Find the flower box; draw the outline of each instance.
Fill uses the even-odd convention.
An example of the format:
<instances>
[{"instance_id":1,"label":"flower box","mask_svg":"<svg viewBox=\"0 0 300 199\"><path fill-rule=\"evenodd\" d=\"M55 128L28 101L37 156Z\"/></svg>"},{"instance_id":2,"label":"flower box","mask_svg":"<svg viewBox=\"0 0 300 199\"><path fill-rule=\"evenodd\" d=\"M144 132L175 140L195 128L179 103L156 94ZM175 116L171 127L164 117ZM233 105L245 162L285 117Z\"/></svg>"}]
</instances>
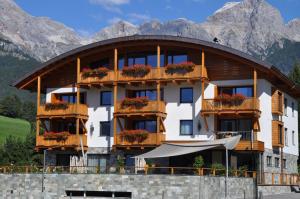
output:
<instances>
[{"instance_id":1,"label":"flower box","mask_svg":"<svg viewBox=\"0 0 300 199\"><path fill-rule=\"evenodd\" d=\"M102 78L108 74L109 69L105 67L101 67L94 69L93 69L86 67L87 68L83 68L82 75L83 78L93 77Z\"/></svg>"},{"instance_id":2,"label":"flower box","mask_svg":"<svg viewBox=\"0 0 300 199\"><path fill-rule=\"evenodd\" d=\"M227 94L223 94L219 95L215 98L215 100L217 103L221 103L223 105L231 105L229 106L235 105L239 105L247 98L242 94L239 93L231 95Z\"/></svg>"},{"instance_id":3,"label":"flower box","mask_svg":"<svg viewBox=\"0 0 300 199\"><path fill-rule=\"evenodd\" d=\"M45 132L44 135L44 139L50 140L65 141L68 137L70 135L69 132Z\"/></svg>"},{"instance_id":4,"label":"flower box","mask_svg":"<svg viewBox=\"0 0 300 199\"><path fill-rule=\"evenodd\" d=\"M181 62L183 63L173 64L168 64L165 68L165 72L169 74L175 74L173 73L180 74L184 74L194 71L195 65L193 62Z\"/></svg>"},{"instance_id":5,"label":"flower box","mask_svg":"<svg viewBox=\"0 0 300 199\"><path fill-rule=\"evenodd\" d=\"M46 111L55 110L66 110L69 106L67 102L65 102L61 101L63 102L48 103L45 104L45 109Z\"/></svg>"},{"instance_id":6,"label":"flower box","mask_svg":"<svg viewBox=\"0 0 300 199\"><path fill-rule=\"evenodd\" d=\"M138 97L136 98L126 98L121 101L121 108L125 108L129 107L134 108L141 108L147 105L149 101L148 97Z\"/></svg>"},{"instance_id":7,"label":"flower box","mask_svg":"<svg viewBox=\"0 0 300 199\"><path fill-rule=\"evenodd\" d=\"M136 130L125 130L120 133L121 137L127 141L132 143L134 142L138 142L138 143L142 142L148 138L148 136L149 132L146 130L142 129L138 129Z\"/></svg>"},{"instance_id":8,"label":"flower box","mask_svg":"<svg viewBox=\"0 0 300 199\"><path fill-rule=\"evenodd\" d=\"M143 77L147 75L150 71L151 70L151 66L150 65L136 64L137 65L128 66L124 66L122 70L122 75L132 77Z\"/></svg>"}]
</instances>

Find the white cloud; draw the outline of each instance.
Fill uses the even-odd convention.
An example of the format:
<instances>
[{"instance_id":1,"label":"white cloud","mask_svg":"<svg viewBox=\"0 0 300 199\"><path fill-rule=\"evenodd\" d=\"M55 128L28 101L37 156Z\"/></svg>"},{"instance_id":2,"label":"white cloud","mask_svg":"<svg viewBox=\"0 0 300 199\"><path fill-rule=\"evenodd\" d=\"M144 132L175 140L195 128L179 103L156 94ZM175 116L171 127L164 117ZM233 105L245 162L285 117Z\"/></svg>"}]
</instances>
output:
<instances>
[{"instance_id":1,"label":"white cloud","mask_svg":"<svg viewBox=\"0 0 300 199\"><path fill-rule=\"evenodd\" d=\"M135 24L138 23L148 21L152 18L150 16L146 14L131 13L129 14L128 15L128 21L130 21L130 22Z\"/></svg>"},{"instance_id":2,"label":"white cloud","mask_svg":"<svg viewBox=\"0 0 300 199\"><path fill-rule=\"evenodd\" d=\"M125 4L129 4L130 2L130 0L89 0L90 3L93 4L99 5L103 7L104 8L109 11L118 13L122 13L121 9L118 6Z\"/></svg>"}]
</instances>

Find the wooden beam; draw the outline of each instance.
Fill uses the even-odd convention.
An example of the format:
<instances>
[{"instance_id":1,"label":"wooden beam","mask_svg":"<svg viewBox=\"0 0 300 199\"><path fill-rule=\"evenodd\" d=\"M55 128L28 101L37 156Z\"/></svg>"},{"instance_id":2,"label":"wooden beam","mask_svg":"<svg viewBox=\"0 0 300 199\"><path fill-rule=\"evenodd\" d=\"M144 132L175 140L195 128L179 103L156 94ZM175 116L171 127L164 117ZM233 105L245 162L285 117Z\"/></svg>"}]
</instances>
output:
<instances>
[{"instance_id":1,"label":"wooden beam","mask_svg":"<svg viewBox=\"0 0 300 199\"><path fill-rule=\"evenodd\" d=\"M156 127L157 125L157 128L156 132L157 130L156 135L156 145L158 145L159 141L160 126L160 119L159 118L161 117L157 116L157 122Z\"/></svg>"},{"instance_id":2,"label":"wooden beam","mask_svg":"<svg viewBox=\"0 0 300 199\"><path fill-rule=\"evenodd\" d=\"M79 103L80 105L80 87L78 84L77 86L76 96L77 100L76 98L77 110L78 108Z\"/></svg>"},{"instance_id":3,"label":"wooden beam","mask_svg":"<svg viewBox=\"0 0 300 199\"><path fill-rule=\"evenodd\" d=\"M77 84L80 83L80 78L81 80L80 73L80 68L81 62L80 64L80 59L81 58L77 57Z\"/></svg>"},{"instance_id":4,"label":"wooden beam","mask_svg":"<svg viewBox=\"0 0 300 199\"><path fill-rule=\"evenodd\" d=\"M255 68L254 70L253 79L254 83L253 81L253 86L254 94L253 92L254 96L252 97L257 98L257 72Z\"/></svg>"},{"instance_id":5,"label":"wooden beam","mask_svg":"<svg viewBox=\"0 0 300 199\"><path fill-rule=\"evenodd\" d=\"M113 88L114 86L113 94L114 94L113 98L114 102L114 113L118 112L117 111L117 83L114 83ZM114 144L115 146L117 142L116 138L117 140L117 121L116 116L114 116L113 121L113 130L114 140Z\"/></svg>"},{"instance_id":6,"label":"wooden beam","mask_svg":"<svg viewBox=\"0 0 300 199\"><path fill-rule=\"evenodd\" d=\"M38 118L36 121L36 136L39 136L40 132L40 121Z\"/></svg>"},{"instance_id":7,"label":"wooden beam","mask_svg":"<svg viewBox=\"0 0 300 199\"><path fill-rule=\"evenodd\" d=\"M42 77L38 76L37 81L37 114L39 112L40 104L41 106L40 102L41 96L40 98L41 90L41 78Z\"/></svg>"},{"instance_id":8,"label":"wooden beam","mask_svg":"<svg viewBox=\"0 0 300 199\"><path fill-rule=\"evenodd\" d=\"M204 91L205 87L204 81L201 81L201 104L203 109L204 97L205 99L204 95Z\"/></svg>"},{"instance_id":9,"label":"wooden beam","mask_svg":"<svg viewBox=\"0 0 300 199\"><path fill-rule=\"evenodd\" d=\"M166 132L165 126L163 120L161 116L160 118L160 123L163 129L163 132Z\"/></svg>"},{"instance_id":10,"label":"wooden beam","mask_svg":"<svg viewBox=\"0 0 300 199\"><path fill-rule=\"evenodd\" d=\"M114 52L114 72L117 73L118 67L118 51L115 47Z\"/></svg>"},{"instance_id":11,"label":"wooden beam","mask_svg":"<svg viewBox=\"0 0 300 199\"><path fill-rule=\"evenodd\" d=\"M204 122L206 130L209 131L209 129L207 121L206 116L204 116Z\"/></svg>"},{"instance_id":12,"label":"wooden beam","mask_svg":"<svg viewBox=\"0 0 300 199\"><path fill-rule=\"evenodd\" d=\"M125 130L124 129L119 117L117 117L117 121L119 126L120 126L121 131Z\"/></svg>"},{"instance_id":13,"label":"wooden beam","mask_svg":"<svg viewBox=\"0 0 300 199\"><path fill-rule=\"evenodd\" d=\"M160 69L160 47L161 46L157 45L157 68Z\"/></svg>"},{"instance_id":14,"label":"wooden beam","mask_svg":"<svg viewBox=\"0 0 300 199\"><path fill-rule=\"evenodd\" d=\"M205 68L204 70L205 64L205 53L203 49L202 50L202 54L201 59L202 57L201 62L201 77L205 76L204 75L204 72Z\"/></svg>"},{"instance_id":15,"label":"wooden beam","mask_svg":"<svg viewBox=\"0 0 300 199\"><path fill-rule=\"evenodd\" d=\"M80 121L85 131L86 133L87 131L87 130L85 126L85 124L81 118Z\"/></svg>"}]
</instances>

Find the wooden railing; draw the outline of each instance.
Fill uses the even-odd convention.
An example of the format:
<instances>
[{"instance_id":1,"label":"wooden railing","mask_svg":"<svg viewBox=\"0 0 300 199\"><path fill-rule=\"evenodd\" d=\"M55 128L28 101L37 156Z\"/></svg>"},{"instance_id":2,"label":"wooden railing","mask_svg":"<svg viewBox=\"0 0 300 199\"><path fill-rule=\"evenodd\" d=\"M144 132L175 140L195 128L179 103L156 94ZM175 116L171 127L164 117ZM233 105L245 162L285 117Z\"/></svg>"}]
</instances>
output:
<instances>
[{"instance_id":1,"label":"wooden railing","mask_svg":"<svg viewBox=\"0 0 300 199\"><path fill-rule=\"evenodd\" d=\"M83 76L81 72L80 79L80 83L85 84L100 83L104 82L102 83L109 82L113 82L115 78L115 74L113 70L111 70L106 73L108 74L102 77L83 77Z\"/></svg>"},{"instance_id":2,"label":"wooden railing","mask_svg":"<svg viewBox=\"0 0 300 199\"><path fill-rule=\"evenodd\" d=\"M166 72L166 68L165 67L161 67L161 73L160 78L165 80L180 79L194 79L201 78L201 65L196 65L193 71L183 74L178 73L170 74ZM207 75L206 76L207 78Z\"/></svg>"},{"instance_id":3,"label":"wooden railing","mask_svg":"<svg viewBox=\"0 0 300 199\"><path fill-rule=\"evenodd\" d=\"M153 146L160 145L164 140L165 142L165 134L161 133L148 133L148 137L143 141L141 142L133 141L135 142L130 142L128 141L119 134L117 134L116 141L116 145L119 146Z\"/></svg>"},{"instance_id":4,"label":"wooden railing","mask_svg":"<svg viewBox=\"0 0 300 199\"><path fill-rule=\"evenodd\" d=\"M299 174L288 174L284 173L268 172L264 172L262 177L262 181L261 184L272 185L299 185L300 181L300 177Z\"/></svg>"},{"instance_id":5,"label":"wooden railing","mask_svg":"<svg viewBox=\"0 0 300 199\"><path fill-rule=\"evenodd\" d=\"M264 149L264 142L258 141L257 140L253 141L241 140L240 141L235 148L235 150L239 150L243 151L245 150L262 151L263 153Z\"/></svg>"},{"instance_id":6,"label":"wooden railing","mask_svg":"<svg viewBox=\"0 0 300 199\"><path fill-rule=\"evenodd\" d=\"M77 135L71 134L73 135L69 135L66 140L48 139L46 138L42 135L38 135L36 138L36 147L39 148L72 148L81 147L81 146L80 140L82 136L82 141L84 149L87 149L87 136L85 135Z\"/></svg>"},{"instance_id":7,"label":"wooden railing","mask_svg":"<svg viewBox=\"0 0 300 199\"><path fill-rule=\"evenodd\" d=\"M255 98L247 98L240 103L226 103L218 101L215 99L204 99L203 101L202 108L202 112L206 113L213 113L230 112L234 112L238 111L243 112L247 112L260 111L260 104L259 99Z\"/></svg>"},{"instance_id":8,"label":"wooden railing","mask_svg":"<svg viewBox=\"0 0 300 199\"><path fill-rule=\"evenodd\" d=\"M37 116L40 118L57 117L77 117L75 116L84 117L88 118L88 109L87 105L83 104L78 104L80 105L74 104L68 104L68 107L65 109L58 109L46 110L45 105L40 105L42 106L38 107L38 112Z\"/></svg>"},{"instance_id":9,"label":"wooden railing","mask_svg":"<svg viewBox=\"0 0 300 199\"><path fill-rule=\"evenodd\" d=\"M118 102L117 105L117 109L116 114L139 114L156 113L165 113L166 111L166 106L164 101L158 101L160 102L154 101L148 101L148 103L146 106L140 107L137 108L133 106L134 107L122 107L122 102Z\"/></svg>"},{"instance_id":10,"label":"wooden railing","mask_svg":"<svg viewBox=\"0 0 300 199\"><path fill-rule=\"evenodd\" d=\"M200 79L202 76L202 69L201 65L196 65L193 71L192 72L184 73L185 74L180 73L176 73L172 74L166 73L166 71L165 67L160 67L160 69L156 68L157 67L152 67L149 73L142 77L127 76L123 75L121 70L117 70L116 76L113 70L108 71L107 75L102 77L90 77L84 78L81 72L79 83L82 84L86 84L107 83L111 83L114 81L126 82L135 81L158 80L166 80L187 79ZM205 68L203 72L203 77L207 78L207 72Z\"/></svg>"}]
</instances>

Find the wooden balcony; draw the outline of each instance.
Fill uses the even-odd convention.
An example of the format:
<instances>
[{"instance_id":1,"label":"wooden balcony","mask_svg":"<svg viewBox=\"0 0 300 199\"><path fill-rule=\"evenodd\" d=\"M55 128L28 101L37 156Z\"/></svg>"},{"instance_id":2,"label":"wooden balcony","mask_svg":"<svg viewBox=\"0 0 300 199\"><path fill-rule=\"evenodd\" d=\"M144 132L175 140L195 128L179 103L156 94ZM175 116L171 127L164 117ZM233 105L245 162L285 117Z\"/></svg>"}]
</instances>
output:
<instances>
[{"instance_id":1,"label":"wooden balcony","mask_svg":"<svg viewBox=\"0 0 300 199\"><path fill-rule=\"evenodd\" d=\"M167 80L173 81L171 80L197 80L201 79L202 76L201 65L196 65L193 71L192 72L184 73L185 74L178 73L170 74L166 72L165 67L161 67L161 71L160 78L162 80L168 81ZM205 71L203 71L203 78L207 78L207 72Z\"/></svg>"},{"instance_id":2,"label":"wooden balcony","mask_svg":"<svg viewBox=\"0 0 300 199\"><path fill-rule=\"evenodd\" d=\"M120 116L125 116L144 115L158 115L164 117L166 116L166 106L164 101L158 101L160 102L154 101L149 101L147 105L139 108L134 107L122 107L121 102L118 102L117 105L117 109L115 113L113 114Z\"/></svg>"},{"instance_id":3,"label":"wooden balcony","mask_svg":"<svg viewBox=\"0 0 300 199\"><path fill-rule=\"evenodd\" d=\"M215 99L204 99L203 102L202 107L202 111L201 109L202 114L235 114L252 113L258 116L260 115L260 104L259 99L255 98L247 98L240 103L233 104L235 103L225 103L218 101Z\"/></svg>"},{"instance_id":4,"label":"wooden balcony","mask_svg":"<svg viewBox=\"0 0 300 199\"><path fill-rule=\"evenodd\" d=\"M87 136L85 135L76 135L72 134L71 136L70 134L66 140L47 139L42 135L38 135L36 138L36 148L39 149L57 149L61 150L72 149L81 150L80 139L81 136L84 150L87 150L88 146L87 145Z\"/></svg>"},{"instance_id":5,"label":"wooden balcony","mask_svg":"<svg viewBox=\"0 0 300 199\"><path fill-rule=\"evenodd\" d=\"M58 109L46 110L45 105L41 105L38 109L38 111L37 118L41 119L46 118L59 118L76 117L86 119L88 118L88 109L87 105L83 104L78 104L80 105L74 104L68 104L68 107L65 109Z\"/></svg>"},{"instance_id":6,"label":"wooden balcony","mask_svg":"<svg viewBox=\"0 0 300 199\"><path fill-rule=\"evenodd\" d=\"M81 72L80 77L79 84L81 85L85 85L102 84L112 84L115 79L115 74L113 70L109 71L108 71L106 76L102 77L83 77L83 75Z\"/></svg>"},{"instance_id":7,"label":"wooden balcony","mask_svg":"<svg viewBox=\"0 0 300 199\"><path fill-rule=\"evenodd\" d=\"M162 144L163 141L165 141L165 134L161 133L149 133L147 138L144 141L140 142L134 141L136 142L130 142L126 140L119 134L118 133L116 137L116 141L115 143L116 147L154 147L159 145Z\"/></svg>"},{"instance_id":8,"label":"wooden balcony","mask_svg":"<svg viewBox=\"0 0 300 199\"><path fill-rule=\"evenodd\" d=\"M142 77L128 76L123 75L121 70L117 70L116 76L113 70L109 71L108 72L106 76L102 77L88 77L84 78L81 72L81 75L80 73L79 85L86 86L86 85L113 84L114 80L120 83L138 82L149 81L155 81L159 80L163 81L184 80L199 80L203 75L203 78L207 78L207 74L206 69L205 69L202 74L202 69L201 65L196 65L193 71L184 74L178 73L170 74L165 72L165 67L160 67L160 69L156 68L157 67L152 67L149 73Z\"/></svg>"},{"instance_id":9,"label":"wooden balcony","mask_svg":"<svg viewBox=\"0 0 300 199\"><path fill-rule=\"evenodd\" d=\"M283 130L284 123L281 121L276 120L272 120L272 146L275 147L283 147L284 145L284 128Z\"/></svg>"},{"instance_id":10,"label":"wooden balcony","mask_svg":"<svg viewBox=\"0 0 300 199\"><path fill-rule=\"evenodd\" d=\"M252 142L247 140L241 140L235 148L234 150L239 151L258 151L263 152L264 150L264 142L258 141L257 140Z\"/></svg>"}]
</instances>

